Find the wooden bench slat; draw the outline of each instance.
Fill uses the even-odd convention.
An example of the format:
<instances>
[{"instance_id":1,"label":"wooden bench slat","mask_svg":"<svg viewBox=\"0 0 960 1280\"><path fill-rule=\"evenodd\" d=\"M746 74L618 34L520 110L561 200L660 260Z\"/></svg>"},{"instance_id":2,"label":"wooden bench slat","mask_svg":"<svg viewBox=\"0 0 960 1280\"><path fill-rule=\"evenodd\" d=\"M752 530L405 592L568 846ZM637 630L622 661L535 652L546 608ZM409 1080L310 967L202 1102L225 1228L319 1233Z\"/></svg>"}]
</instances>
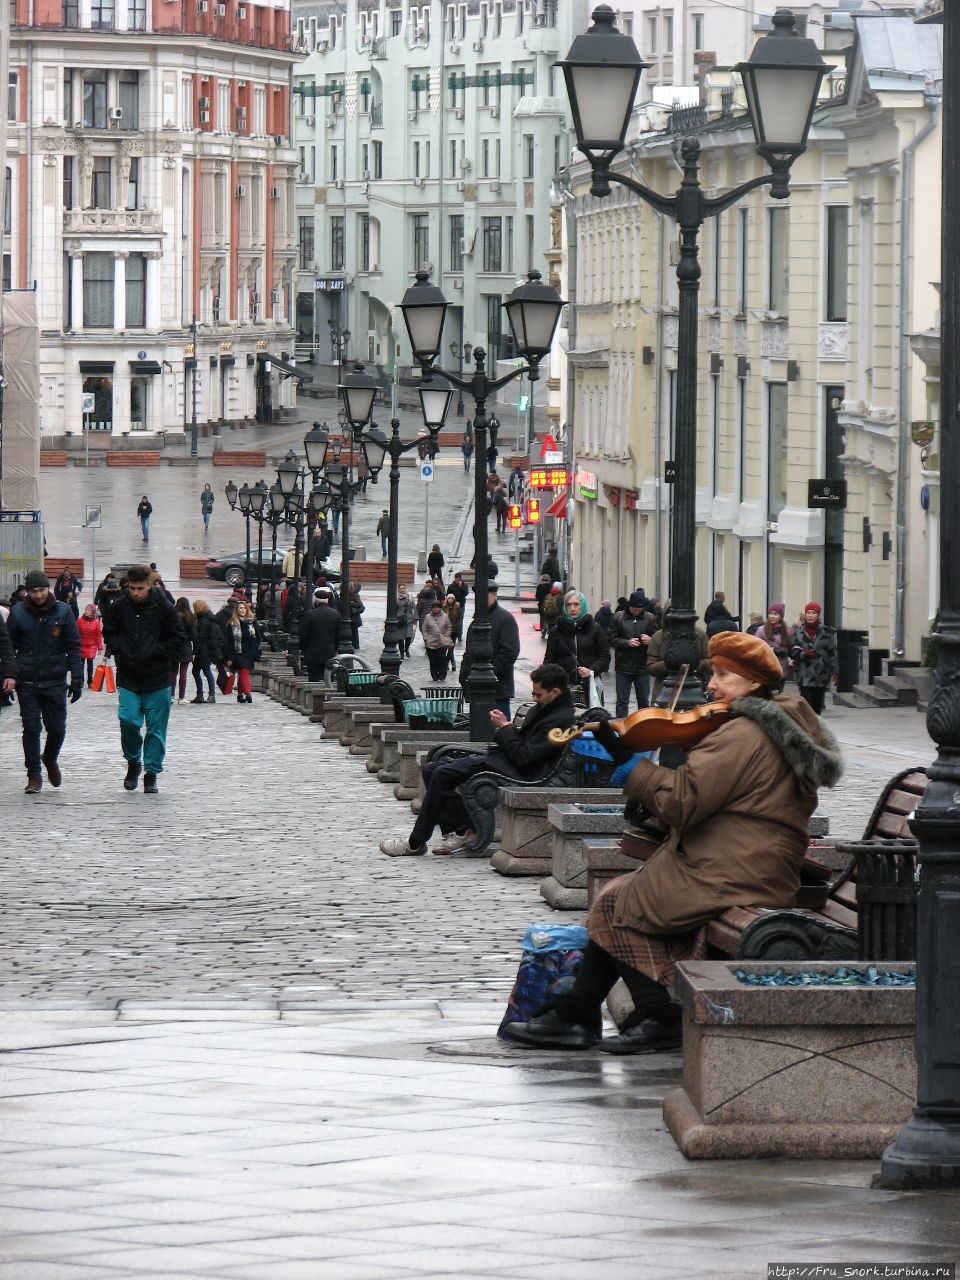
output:
<instances>
[{"instance_id":1,"label":"wooden bench slat","mask_svg":"<svg viewBox=\"0 0 960 1280\"><path fill-rule=\"evenodd\" d=\"M902 837L911 838L912 834L905 815L885 813L878 817L871 834L871 839L894 839Z\"/></svg>"},{"instance_id":2,"label":"wooden bench slat","mask_svg":"<svg viewBox=\"0 0 960 1280\"><path fill-rule=\"evenodd\" d=\"M836 902L849 909L856 910L856 885L854 880L848 879L836 888L830 896L830 900Z\"/></svg>"},{"instance_id":3,"label":"wooden bench slat","mask_svg":"<svg viewBox=\"0 0 960 1280\"><path fill-rule=\"evenodd\" d=\"M718 918L721 923L736 928L741 931L748 927L762 912L760 908L748 907L744 908L734 907L728 909Z\"/></svg>"},{"instance_id":4,"label":"wooden bench slat","mask_svg":"<svg viewBox=\"0 0 960 1280\"><path fill-rule=\"evenodd\" d=\"M857 912L832 901L828 901L819 914L831 921L844 927L856 931L858 922Z\"/></svg>"},{"instance_id":5,"label":"wooden bench slat","mask_svg":"<svg viewBox=\"0 0 960 1280\"><path fill-rule=\"evenodd\" d=\"M741 931L724 924L719 920L714 920L707 925L707 942L709 946L724 955L730 957L735 955L740 941Z\"/></svg>"}]
</instances>

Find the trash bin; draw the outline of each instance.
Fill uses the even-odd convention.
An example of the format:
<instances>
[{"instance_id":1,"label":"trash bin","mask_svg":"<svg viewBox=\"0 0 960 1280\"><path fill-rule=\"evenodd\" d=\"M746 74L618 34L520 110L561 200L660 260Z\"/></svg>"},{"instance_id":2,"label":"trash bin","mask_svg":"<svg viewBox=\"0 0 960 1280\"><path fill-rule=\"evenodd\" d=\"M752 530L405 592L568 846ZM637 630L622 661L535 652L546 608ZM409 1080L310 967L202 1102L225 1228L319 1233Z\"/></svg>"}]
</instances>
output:
<instances>
[{"instance_id":1,"label":"trash bin","mask_svg":"<svg viewBox=\"0 0 960 1280\"><path fill-rule=\"evenodd\" d=\"M858 922L858 958L862 960L889 962L916 960L917 904L918 885L916 878L917 843L911 840L892 839L838 844L838 851L853 855L856 861L856 891Z\"/></svg>"},{"instance_id":2,"label":"trash bin","mask_svg":"<svg viewBox=\"0 0 960 1280\"><path fill-rule=\"evenodd\" d=\"M837 633L838 666L839 674L839 690L848 693L855 685L867 683L866 669L868 632L859 630L839 629Z\"/></svg>"}]
</instances>

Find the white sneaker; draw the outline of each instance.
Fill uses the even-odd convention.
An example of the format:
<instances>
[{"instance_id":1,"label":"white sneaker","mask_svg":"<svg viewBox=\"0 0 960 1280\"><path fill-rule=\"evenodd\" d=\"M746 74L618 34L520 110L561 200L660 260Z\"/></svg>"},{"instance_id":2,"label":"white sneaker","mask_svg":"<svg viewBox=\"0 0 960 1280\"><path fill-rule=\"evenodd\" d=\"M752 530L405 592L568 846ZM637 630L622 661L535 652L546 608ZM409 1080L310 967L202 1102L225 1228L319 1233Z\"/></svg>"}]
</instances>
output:
<instances>
[{"instance_id":1,"label":"white sneaker","mask_svg":"<svg viewBox=\"0 0 960 1280\"><path fill-rule=\"evenodd\" d=\"M432 848L435 855L454 855L463 851L473 836L474 832L468 831L461 836L455 832L451 833L440 843Z\"/></svg>"},{"instance_id":2,"label":"white sneaker","mask_svg":"<svg viewBox=\"0 0 960 1280\"><path fill-rule=\"evenodd\" d=\"M428 851L428 845L417 847L411 846L408 839L398 838L382 840L378 848L385 854L391 857L416 856L425 855Z\"/></svg>"}]
</instances>

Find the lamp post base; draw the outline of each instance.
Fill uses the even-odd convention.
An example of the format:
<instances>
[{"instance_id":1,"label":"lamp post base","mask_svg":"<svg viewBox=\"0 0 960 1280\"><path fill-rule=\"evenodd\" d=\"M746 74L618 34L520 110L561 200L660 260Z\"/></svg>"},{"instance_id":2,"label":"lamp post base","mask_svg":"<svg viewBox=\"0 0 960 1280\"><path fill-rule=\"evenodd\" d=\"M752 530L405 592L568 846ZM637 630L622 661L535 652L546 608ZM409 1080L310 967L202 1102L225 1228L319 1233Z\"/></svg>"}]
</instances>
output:
<instances>
[{"instance_id":1,"label":"lamp post base","mask_svg":"<svg viewBox=\"0 0 960 1280\"><path fill-rule=\"evenodd\" d=\"M960 1113L947 1120L915 1112L892 1144L885 1151L882 1158L879 1186L893 1190L947 1190L960 1188Z\"/></svg>"}]
</instances>

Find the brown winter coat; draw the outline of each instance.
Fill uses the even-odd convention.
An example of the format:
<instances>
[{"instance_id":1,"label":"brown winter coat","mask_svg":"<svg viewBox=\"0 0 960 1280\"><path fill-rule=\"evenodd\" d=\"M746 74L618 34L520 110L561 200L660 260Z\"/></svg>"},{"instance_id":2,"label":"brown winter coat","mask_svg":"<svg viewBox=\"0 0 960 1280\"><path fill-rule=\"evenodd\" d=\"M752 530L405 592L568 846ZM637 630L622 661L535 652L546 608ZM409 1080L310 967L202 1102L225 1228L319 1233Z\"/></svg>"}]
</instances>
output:
<instances>
[{"instance_id":1,"label":"brown winter coat","mask_svg":"<svg viewBox=\"0 0 960 1280\"><path fill-rule=\"evenodd\" d=\"M452 646L450 618L444 613L435 614L431 611L425 615L421 628L421 632L426 650L434 650Z\"/></svg>"},{"instance_id":2,"label":"brown winter coat","mask_svg":"<svg viewBox=\"0 0 960 1280\"><path fill-rule=\"evenodd\" d=\"M625 793L670 827L670 837L636 873L619 897L615 924L652 933L674 933L694 928L734 906L792 907L799 887L799 872L808 841L808 820L817 805L817 786L837 784L843 768L836 741L803 699L781 695L769 700L749 696L731 702L731 719L690 751L687 764L674 771L645 760L638 763L627 781Z\"/></svg>"}]
</instances>

